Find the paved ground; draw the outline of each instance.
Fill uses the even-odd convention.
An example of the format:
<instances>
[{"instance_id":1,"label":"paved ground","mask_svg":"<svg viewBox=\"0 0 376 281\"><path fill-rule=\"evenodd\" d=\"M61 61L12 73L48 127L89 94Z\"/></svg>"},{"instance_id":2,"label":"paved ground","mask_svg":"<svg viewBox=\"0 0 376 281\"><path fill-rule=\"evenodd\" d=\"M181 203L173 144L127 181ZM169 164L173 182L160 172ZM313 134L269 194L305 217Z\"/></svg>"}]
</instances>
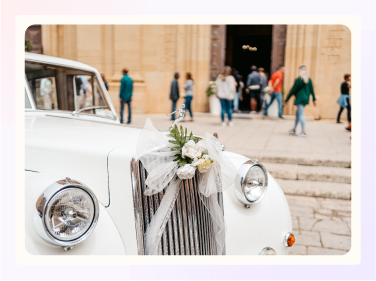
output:
<instances>
[{"instance_id":1,"label":"paved ground","mask_svg":"<svg viewBox=\"0 0 376 281\"><path fill-rule=\"evenodd\" d=\"M222 144L226 144L226 150L236 152L260 160L279 183L284 191L288 200L293 221L293 231L296 236L296 244L291 249L290 254L309 255L339 255L344 254L350 250L351 224L351 144L350 133L344 129L347 124L337 124L332 121L307 121L306 125L308 137L304 138L288 135L288 130L292 128L294 120L264 119L259 116L241 116L234 118L234 127L222 127L219 117L214 117L207 114L196 114L194 122L181 123L198 135L203 135L207 132L217 133ZM147 117L151 118L156 128L165 130L172 124L166 115L134 115L132 125L142 127Z\"/></svg>"},{"instance_id":2,"label":"paved ground","mask_svg":"<svg viewBox=\"0 0 376 281\"><path fill-rule=\"evenodd\" d=\"M292 136L287 133L293 126L294 120L283 120L252 118L254 119L234 119L234 127L221 127L220 117L213 117L209 115L198 114L194 122L185 122L184 126L193 131L198 135L203 135L207 132L214 133L218 133L219 139L222 143L226 145L226 150L236 152L251 157L261 159L265 162L263 158L268 156L293 159L297 160L315 161L315 159L329 160L343 166L349 165L351 157L350 152L351 141L350 134L345 128L346 124L337 124L332 121L307 121L306 123L308 138L301 138ZM143 127L146 118L150 116L156 128L165 130L172 124L167 116L159 115L134 115L132 125ZM298 164L310 164L308 163L295 163ZM299 125L297 132L301 130Z\"/></svg>"}]
</instances>

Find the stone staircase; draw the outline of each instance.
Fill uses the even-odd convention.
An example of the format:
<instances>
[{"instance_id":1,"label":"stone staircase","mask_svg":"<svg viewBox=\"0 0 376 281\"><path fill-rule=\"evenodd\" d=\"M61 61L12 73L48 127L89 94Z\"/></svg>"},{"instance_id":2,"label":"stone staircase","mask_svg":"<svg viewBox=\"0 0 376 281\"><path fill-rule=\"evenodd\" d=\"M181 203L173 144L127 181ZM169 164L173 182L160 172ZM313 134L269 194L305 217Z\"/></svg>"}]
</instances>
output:
<instances>
[{"instance_id":1,"label":"stone staircase","mask_svg":"<svg viewBox=\"0 0 376 281\"><path fill-rule=\"evenodd\" d=\"M351 163L344 161L331 161L321 160L326 165L302 165L302 161L297 158L269 157L268 162L264 161L261 162L280 185L284 192L289 205L292 218L293 232L296 239L296 243L290 250L290 255L344 255L351 249ZM312 161L311 164L317 164L321 161ZM311 161L306 159L306 163Z\"/></svg>"},{"instance_id":2,"label":"stone staircase","mask_svg":"<svg viewBox=\"0 0 376 281\"><path fill-rule=\"evenodd\" d=\"M277 180L286 195L294 195L316 197L351 200L351 168L324 166L301 165L297 164L291 164L292 160L288 158L288 164L282 162L281 159L276 159L275 163L262 161L262 163L273 177ZM273 160L271 157L269 160Z\"/></svg>"},{"instance_id":3,"label":"stone staircase","mask_svg":"<svg viewBox=\"0 0 376 281\"><path fill-rule=\"evenodd\" d=\"M351 200L351 169L349 168L332 167L312 166L293 164L274 163L262 162L271 175L275 178L280 185L286 195L295 195L317 197L340 199Z\"/></svg>"}]
</instances>

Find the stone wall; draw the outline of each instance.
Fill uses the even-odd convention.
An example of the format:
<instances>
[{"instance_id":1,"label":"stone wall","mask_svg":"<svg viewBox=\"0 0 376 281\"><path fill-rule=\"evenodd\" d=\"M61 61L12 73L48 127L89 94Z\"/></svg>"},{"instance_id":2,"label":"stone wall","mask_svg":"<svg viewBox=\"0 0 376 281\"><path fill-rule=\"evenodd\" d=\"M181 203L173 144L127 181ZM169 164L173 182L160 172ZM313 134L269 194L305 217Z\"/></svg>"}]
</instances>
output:
<instances>
[{"instance_id":1,"label":"stone wall","mask_svg":"<svg viewBox=\"0 0 376 281\"><path fill-rule=\"evenodd\" d=\"M134 112L148 113L153 112L166 114L171 112L171 104L169 97L171 82L176 71L180 73L179 85L183 97L184 91L182 87L185 81L185 72L191 72L195 83L195 87L193 103L193 110L199 112L208 111L208 102L205 92L209 81L211 52L210 46L211 38L211 25L42 25L43 54L55 56L79 61L94 67L104 74L109 83L109 93L116 109L120 108L118 96L122 69L125 67L129 69L129 74L134 81L134 88L132 108ZM185 101L180 98L178 106Z\"/></svg>"},{"instance_id":2,"label":"stone wall","mask_svg":"<svg viewBox=\"0 0 376 281\"><path fill-rule=\"evenodd\" d=\"M302 64L307 64L308 73L312 80L317 100L317 107L313 106L312 102L306 108L306 116L313 116L317 119L324 118L336 118L340 106L336 102L340 95L340 85L343 81L343 77L345 73L351 73L351 32L345 25L288 25L287 30L287 36L285 60L285 74L284 85L285 95L287 95L292 86L295 79L298 75L298 66ZM294 114L295 110L293 97L284 108L284 114ZM346 114L342 114L344 119Z\"/></svg>"}]
</instances>

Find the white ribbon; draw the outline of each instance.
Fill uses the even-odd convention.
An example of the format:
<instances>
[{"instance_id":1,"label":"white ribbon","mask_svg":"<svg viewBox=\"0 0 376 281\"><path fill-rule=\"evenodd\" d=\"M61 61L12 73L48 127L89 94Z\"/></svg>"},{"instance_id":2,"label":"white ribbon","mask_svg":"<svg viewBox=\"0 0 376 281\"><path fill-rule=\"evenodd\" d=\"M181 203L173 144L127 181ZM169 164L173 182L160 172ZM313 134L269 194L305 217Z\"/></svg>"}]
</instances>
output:
<instances>
[{"instance_id":1,"label":"white ribbon","mask_svg":"<svg viewBox=\"0 0 376 281\"><path fill-rule=\"evenodd\" d=\"M177 163L173 161L177 152L170 149L175 145L168 142L169 138L165 132L158 131L153 125L148 117L139 138L136 150L140 160L148 173L148 176L145 183L147 187L144 194L149 196L160 192L169 185L165 193L158 209L147 228L145 235L145 251L147 255L158 254L158 248L167 223L170 217L176 200L182 186L182 180L177 177L176 173L179 167ZM223 154L221 145L217 138L207 132L203 141L208 153L209 157L214 160L213 167L206 173L198 173L198 188L200 199L210 214L213 222L213 230L214 236L217 246L217 254L222 256L225 243L225 223L223 214L217 200L217 193L222 192L227 188L234 183L236 175L236 168L228 158Z\"/></svg>"}]
</instances>

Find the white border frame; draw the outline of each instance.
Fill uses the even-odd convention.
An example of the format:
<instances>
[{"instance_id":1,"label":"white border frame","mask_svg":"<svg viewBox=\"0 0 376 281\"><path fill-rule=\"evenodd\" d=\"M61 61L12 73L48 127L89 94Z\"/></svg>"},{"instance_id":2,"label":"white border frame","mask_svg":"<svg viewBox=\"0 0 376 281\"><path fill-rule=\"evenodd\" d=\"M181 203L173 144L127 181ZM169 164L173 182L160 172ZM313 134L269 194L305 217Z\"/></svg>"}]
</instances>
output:
<instances>
[{"instance_id":1,"label":"white border frame","mask_svg":"<svg viewBox=\"0 0 376 281\"><path fill-rule=\"evenodd\" d=\"M354 16L275 16L183 16L60 16L18 16L16 20L16 149L16 203L15 209L17 222L16 227L16 263L34 265L40 264L47 265L57 265L69 264L73 265L86 264L116 265L139 264L154 264L176 265L180 264L215 265L265 265L277 264L316 265L327 264L336 265L345 264L352 265L360 263L361 255L361 189L361 110L360 94L352 95L352 112L354 117L352 123L351 171L352 185L351 224L351 251L345 255L311 256L189 256L110 256L106 255L100 256L83 256L65 255L60 256L32 255L27 252L25 246L25 177L24 173L25 161L25 153L24 140L25 136L24 103L24 36L26 28L33 24L58 24L97 25L116 24L120 25L131 24L180 24L208 25L217 24L314 24L341 24L347 26L351 31L351 46L352 92L361 93L360 85L361 79L361 63L360 16Z\"/></svg>"}]
</instances>

